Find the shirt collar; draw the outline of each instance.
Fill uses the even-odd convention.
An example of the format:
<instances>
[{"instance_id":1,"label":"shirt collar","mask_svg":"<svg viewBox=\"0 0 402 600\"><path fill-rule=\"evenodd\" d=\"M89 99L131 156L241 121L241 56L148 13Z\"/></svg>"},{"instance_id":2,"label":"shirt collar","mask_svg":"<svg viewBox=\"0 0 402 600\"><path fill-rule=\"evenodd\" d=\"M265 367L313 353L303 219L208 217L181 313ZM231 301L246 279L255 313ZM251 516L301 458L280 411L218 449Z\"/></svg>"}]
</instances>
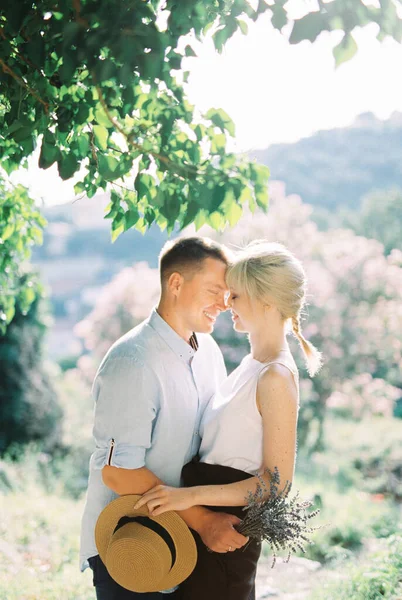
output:
<instances>
[{"instance_id":1,"label":"shirt collar","mask_svg":"<svg viewBox=\"0 0 402 600\"><path fill-rule=\"evenodd\" d=\"M154 308L149 319L149 323L151 326L164 340L175 353L189 365L195 354L196 350L193 349L198 347L197 339L194 332L192 336L195 342L193 347L182 338L178 334L157 312L156 308Z\"/></svg>"}]
</instances>

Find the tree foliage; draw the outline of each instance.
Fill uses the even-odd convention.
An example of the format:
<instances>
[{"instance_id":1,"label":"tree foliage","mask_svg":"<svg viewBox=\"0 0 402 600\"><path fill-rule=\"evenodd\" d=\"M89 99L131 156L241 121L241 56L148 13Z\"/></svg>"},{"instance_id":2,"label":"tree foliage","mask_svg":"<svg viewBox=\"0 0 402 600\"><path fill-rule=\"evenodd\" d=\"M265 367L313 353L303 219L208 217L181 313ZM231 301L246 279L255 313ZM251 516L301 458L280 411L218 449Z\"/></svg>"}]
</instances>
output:
<instances>
[{"instance_id":1,"label":"tree foliage","mask_svg":"<svg viewBox=\"0 0 402 600\"><path fill-rule=\"evenodd\" d=\"M0 336L0 453L4 452L13 444L24 444L31 441L42 440L44 448L51 449L59 443L60 423L62 412L48 372L43 360L43 340L46 329L46 319L44 311L43 300L38 296L32 303L27 311L23 310L17 298L15 315L5 334Z\"/></svg>"},{"instance_id":2,"label":"tree foliage","mask_svg":"<svg viewBox=\"0 0 402 600\"><path fill-rule=\"evenodd\" d=\"M33 201L29 196L26 189L22 185L15 187L7 184L0 180L0 335L5 332L6 325L11 322L14 316L17 303L22 314L26 314L35 298L42 289L38 279L28 273L24 274L25 264L31 256L31 246L42 242L42 230L46 222L34 205Z\"/></svg>"},{"instance_id":3,"label":"tree foliage","mask_svg":"<svg viewBox=\"0 0 402 600\"><path fill-rule=\"evenodd\" d=\"M402 240L401 236L402 224L402 189L393 189L374 192L365 197L359 211L349 211L343 214L343 222L345 226L350 227L358 234L368 238L378 239L384 246L384 250L387 255L391 254L394 249L402 251Z\"/></svg>"},{"instance_id":4,"label":"tree foliage","mask_svg":"<svg viewBox=\"0 0 402 600\"><path fill-rule=\"evenodd\" d=\"M379 26L379 37L391 36L401 41L402 23L393 1L380 0L379 7L368 6L359 0L336 0L328 3L318 2L318 10L308 12L291 23L284 0L249 2L245 0L168 0L162 4L159 0L78 0L34 3L28 0L9 2L0 3L0 66L2 73L0 101L1 119L0 151L4 167L10 172L21 165L39 142L41 147L39 163L44 170L57 162L60 177L68 179L78 172L82 175L75 191L90 196L112 184L112 202L107 216L112 220L113 237L133 226L145 230L154 220L162 227L185 226L195 220L198 226L207 222L216 229L237 222L244 202L263 207L267 205L267 168L243 160L227 150L227 139L235 134L233 122L222 109L211 109L202 117L186 99L184 84L189 73L182 72L182 58L196 55L191 40L211 34L218 52L237 30L247 34L247 22L267 12L274 27L279 30L290 24L290 43L316 39L322 31L342 30L345 36L334 52L338 62L350 58L357 47L352 36L354 28L374 22Z\"/></svg>"},{"instance_id":5,"label":"tree foliage","mask_svg":"<svg viewBox=\"0 0 402 600\"><path fill-rule=\"evenodd\" d=\"M269 8L263 1L253 10L246 1L229 2L227 10L222 2L168 2L161 6L160 2L76 0L72 2L4 3L1 14L0 65L3 71L2 92L3 119L0 145L4 169L10 172L21 164L32 152L37 142L41 144L39 166L45 169L57 162L60 177L69 179L82 168L82 177L75 190L90 196L112 184L111 202L107 217L112 220L113 238L133 225L143 231L155 220L160 227L184 226L196 219L199 225L207 221L216 228L238 220L243 202L266 207L268 168L247 161L227 151L227 138L234 136L234 124L222 109L211 109L202 117L186 99L183 86L186 75L181 69L183 57L195 54L189 43L179 50L181 38L192 32L197 37L218 20L215 41L218 48L242 25L239 18L245 11L253 19Z\"/></svg>"},{"instance_id":6,"label":"tree foliage","mask_svg":"<svg viewBox=\"0 0 402 600\"><path fill-rule=\"evenodd\" d=\"M308 439L313 446L319 447L322 441L323 425L328 405L335 406L355 417L368 413L392 414L395 402L402 394L402 381L400 369L402 350L402 342L394 333L402 329L402 253L396 249L387 257L381 244L343 229L335 229L325 232L319 230L311 218L312 207L302 203L298 196L285 196L283 186L271 184L272 201L268 215L261 215L259 219L243 218L237 227L222 234L220 238L224 243L240 246L252 239L265 238L281 242L288 246L303 263L308 277L308 301L305 334L323 354L324 366L318 375L312 379L306 377L301 352L295 347L295 356L299 362L302 379L302 398L300 416L300 442ZM229 356L232 366L238 364L238 358L245 354L247 341L233 331L229 323L225 324L218 321L216 331L225 354Z\"/></svg>"},{"instance_id":7,"label":"tree foliage","mask_svg":"<svg viewBox=\"0 0 402 600\"><path fill-rule=\"evenodd\" d=\"M328 3L318 1L318 10L309 11L294 21L290 21L285 1L209 0L64 0L60 1L0 0L0 161L7 174L26 164L27 159L40 144L39 166L45 170L56 162L61 179L79 178L74 191L91 197L100 189L111 188L111 201L106 217L111 220L112 239L133 226L143 232L154 222L162 229L182 228L193 222L199 227L206 223L218 230L238 222L244 206L266 208L268 203L268 168L229 152L228 141L235 135L234 124L224 110L213 107L202 116L187 100L185 90L188 72L183 71L183 58L195 56L194 41L211 34L217 51L238 31L246 35L249 21L255 21L262 13L269 13L274 28L290 32L290 43L316 39L322 31L342 30L345 36L334 52L337 62L351 58L357 48L353 36L354 29L373 22L378 24L380 40L387 35L401 41L402 21L395 9L400 0L379 0L379 7L368 6L360 0L334 0ZM21 192L16 192L16 205L7 201L2 216L6 235L19 224L18 234L29 242L40 234L33 231L44 224L33 213L29 202L25 199L28 208L24 210ZM11 292L3 277L0 313L3 324L10 322L14 310L13 271L17 273L24 252L21 241L14 244L16 251L2 248L3 268L11 270ZM25 290L26 308L32 299L32 289Z\"/></svg>"}]
</instances>

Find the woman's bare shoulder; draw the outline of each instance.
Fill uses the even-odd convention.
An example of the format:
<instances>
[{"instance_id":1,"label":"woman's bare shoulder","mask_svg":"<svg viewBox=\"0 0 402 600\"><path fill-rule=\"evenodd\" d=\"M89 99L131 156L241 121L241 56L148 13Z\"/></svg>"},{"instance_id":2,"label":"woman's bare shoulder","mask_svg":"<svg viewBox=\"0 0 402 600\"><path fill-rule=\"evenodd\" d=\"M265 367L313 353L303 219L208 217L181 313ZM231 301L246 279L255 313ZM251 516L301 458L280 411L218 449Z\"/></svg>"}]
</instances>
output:
<instances>
[{"instance_id":1,"label":"woman's bare shoulder","mask_svg":"<svg viewBox=\"0 0 402 600\"><path fill-rule=\"evenodd\" d=\"M291 368L279 363L273 363L264 370L259 377L257 389L258 404L262 407L267 401L271 406L277 403L282 406L286 403L297 406L298 404L298 392L294 374Z\"/></svg>"}]
</instances>

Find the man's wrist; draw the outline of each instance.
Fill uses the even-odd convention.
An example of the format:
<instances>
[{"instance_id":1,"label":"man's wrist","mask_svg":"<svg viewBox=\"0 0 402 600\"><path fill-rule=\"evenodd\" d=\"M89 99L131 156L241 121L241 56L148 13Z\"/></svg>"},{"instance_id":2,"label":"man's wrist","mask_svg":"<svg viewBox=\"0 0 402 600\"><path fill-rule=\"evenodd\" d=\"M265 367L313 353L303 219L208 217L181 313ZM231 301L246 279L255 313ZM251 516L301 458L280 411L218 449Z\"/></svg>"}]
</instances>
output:
<instances>
[{"instance_id":1,"label":"man's wrist","mask_svg":"<svg viewBox=\"0 0 402 600\"><path fill-rule=\"evenodd\" d=\"M211 516L214 513L208 509L202 506L195 507L198 509L197 519L195 519L192 527L201 537L204 531L209 527Z\"/></svg>"},{"instance_id":2,"label":"man's wrist","mask_svg":"<svg viewBox=\"0 0 402 600\"><path fill-rule=\"evenodd\" d=\"M183 511L179 511L180 516L182 517L189 527L201 535L201 533L205 528L208 522L208 518L212 515L210 510L202 506L194 506L190 508Z\"/></svg>"}]
</instances>

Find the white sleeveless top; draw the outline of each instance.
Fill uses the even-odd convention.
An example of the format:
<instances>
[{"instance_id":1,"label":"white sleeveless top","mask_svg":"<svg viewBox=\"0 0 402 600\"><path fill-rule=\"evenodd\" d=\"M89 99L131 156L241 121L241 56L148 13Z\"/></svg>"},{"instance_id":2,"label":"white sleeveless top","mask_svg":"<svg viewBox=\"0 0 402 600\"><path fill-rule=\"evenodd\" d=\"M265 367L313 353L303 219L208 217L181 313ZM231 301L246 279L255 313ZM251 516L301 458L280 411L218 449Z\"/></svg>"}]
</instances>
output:
<instances>
[{"instance_id":1,"label":"white sleeveless top","mask_svg":"<svg viewBox=\"0 0 402 600\"><path fill-rule=\"evenodd\" d=\"M259 362L249 354L222 384L207 406L202 419L200 431L202 440L199 452L201 462L226 466L238 469L253 474L261 468L263 461L263 433L262 418L257 406L256 395L258 380L261 373L271 364L281 364L290 369L298 385L298 371L286 362L279 359L266 363Z\"/></svg>"}]
</instances>

